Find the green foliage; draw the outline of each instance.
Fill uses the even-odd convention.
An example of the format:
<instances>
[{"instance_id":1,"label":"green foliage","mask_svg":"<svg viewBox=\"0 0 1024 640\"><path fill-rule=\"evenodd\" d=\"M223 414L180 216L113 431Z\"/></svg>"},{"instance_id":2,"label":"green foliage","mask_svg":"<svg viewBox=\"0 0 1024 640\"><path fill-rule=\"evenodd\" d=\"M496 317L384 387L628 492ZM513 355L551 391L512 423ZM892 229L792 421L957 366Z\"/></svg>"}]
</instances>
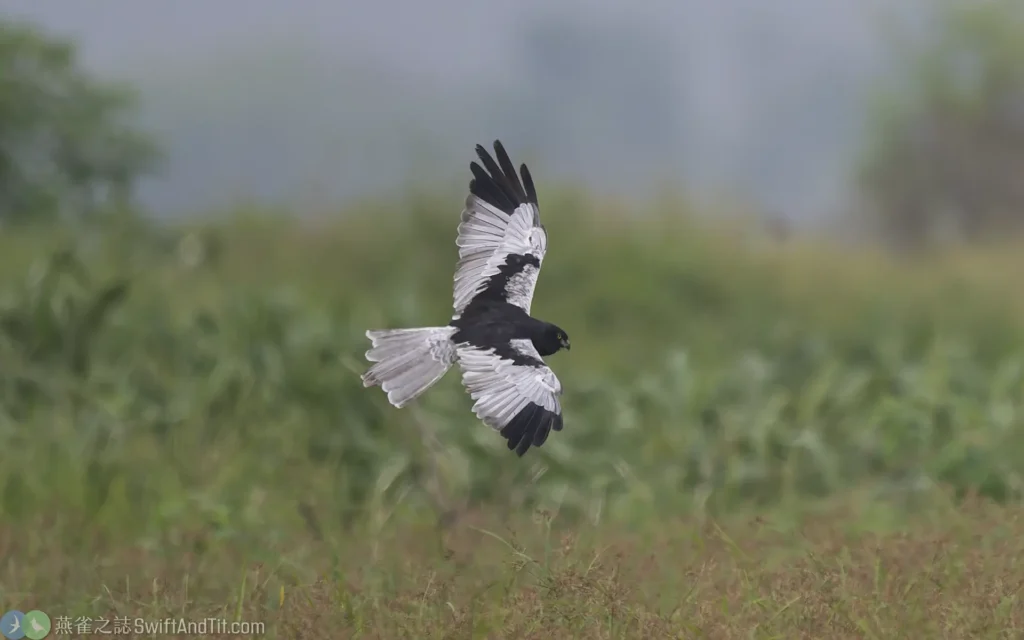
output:
<instances>
[{"instance_id":1,"label":"green foliage","mask_svg":"<svg viewBox=\"0 0 1024 640\"><path fill-rule=\"evenodd\" d=\"M126 206L136 179L154 169L160 157L152 141L130 124L135 102L133 93L126 87L93 79L78 65L73 44L23 24L0 20L0 220L8 223L67 213L83 217L99 209Z\"/></svg>"},{"instance_id":2,"label":"green foliage","mask_svg":"<svg viewBox=\"0 0 1024 640\"><path fill-rule=\"evenodd\" d=\"M353 213L331 229L310 230L284 221L241 220L182 236L220 244L219 260L199 264L149 230L68 242L41 232L8 234L1 249L0 284L5 295L0 314L0 512L6 517L56 509L90 524L88 531L157 538L170 526L211 530L221 537L272 536L299 521L319 531L382 517L395 508L427 505L449 512L476 505L510 508L540 506L573 517L627 519L649 512L721 511L836 494L858 485L886 495L907 495L939 483L1004 499L1021 495L1020 459L1024 454L1024 343L1008 292L973 285L967 270L935 264L897 267L866 255L802 249L753 249L739 236L699 229L677 218L591 215L587 203L563 193L546 199L552 244L533 310L569 330L575 349L550 359L565 388L566 429L521 460L508 452L499 437L476 421L454 373L406 410L393 409L379 390L361 387L366 329L441 324L450 316L450 278L456 256L450 208L428 202L401 216L379 207Z\"/></svg>"},{"instance_id":3,"label":"green foliage","mask_svg":"<svg viewBox=\"0 0 1024 640\"><path fill-rule=\"evenodd\" d=\"M924 243L945 230L973 239L1020 228L1024 220L1024 184L1019 177L1024 173L1024 6L1012 0L999 0L983 3L941 2L934 36L900 52L904 65L896 75L893 91L883 93L876 109L860 178L863 188L877 210L880 228L905 245Z\"/></svg>"}]
</instances>

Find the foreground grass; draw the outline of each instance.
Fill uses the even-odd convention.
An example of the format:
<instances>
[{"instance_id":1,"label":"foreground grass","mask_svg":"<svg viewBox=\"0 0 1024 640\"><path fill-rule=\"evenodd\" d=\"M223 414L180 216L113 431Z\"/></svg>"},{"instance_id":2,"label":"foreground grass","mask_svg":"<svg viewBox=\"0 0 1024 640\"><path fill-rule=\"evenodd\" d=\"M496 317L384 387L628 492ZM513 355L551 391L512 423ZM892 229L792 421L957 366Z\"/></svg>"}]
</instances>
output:
<instances>
[{"instance_id":1,"label":"foreground grass","mask_svg":"<svg viewBox=\"0 0 1024 640\"><path fill-rule=\"evenodd\" d=\"M441 528L399 515L371 530L324 536L309 528L272 543L266 539L244 546L219 542L210 531L168 531L160 545L124 545L96 540L87 548L67 549L59 521L0 525L4 607L39 608L56 617L107 619L218 618L264 624L262 636L278 638L661 638L1010 638L1024 634L1024 560L1024 510L970 498L961 502L935 502L908 515L886 505L851 498L816 509L804 508L713 520L688 518L646 522L628 528L563 524L552 514L535 514L532 519L475 512Z\"/></svg>"},{"instance_id":2,"label":"foreground grass","mask_svg":"<svg viewBox=\"0 0 1024 640\"><path fill-rule=\"evenodd\" d=\"M266 624L265 635L283 638L392 637L1011 637L1020 633L1020 504L1024 494L1024 303L1019 286L1023 251L979 251L903 260L798 241L769 246L727 229L704 229L679 216L596 215L585 202L545 198L552 247L533 309L568 330L577 349L550 359L565 388L566 429L520 460L474 418L455 374L403 411L359 383L366 328L441 324L449 318L454 222L448 202L407 213L379 208L311 229L287 220L238 220L183 236L169 229L114 227L92 236L53 228L0 236L0 606L75 618L214 618ZM963 503L933 495L941 485L957 496L980 495Z\"/></svg>"}]
</instances>

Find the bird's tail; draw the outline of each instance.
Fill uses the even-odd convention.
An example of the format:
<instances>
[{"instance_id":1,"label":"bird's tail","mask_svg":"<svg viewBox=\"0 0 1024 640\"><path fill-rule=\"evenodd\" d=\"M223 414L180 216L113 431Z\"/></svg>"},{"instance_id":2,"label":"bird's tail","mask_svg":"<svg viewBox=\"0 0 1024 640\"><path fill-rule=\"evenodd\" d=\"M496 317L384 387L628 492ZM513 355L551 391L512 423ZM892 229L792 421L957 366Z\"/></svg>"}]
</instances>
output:
<instances>
[{"instance_id":1,"label":"bird's tail","mask_svg":"<svg viewBox=\"0 0 1024 640\"><path fill-rule=\"evenodd\" d=\"M423 393L443 377L456 359L455 347L450 339L457 329L448 326L408 329L376 330L367 331L366 335L372 342L372 348L364 354L368 361L375 363L362 377L364 387L379 385L387 394L390 403L400 408Z\"/></svg>"}]
</instances>

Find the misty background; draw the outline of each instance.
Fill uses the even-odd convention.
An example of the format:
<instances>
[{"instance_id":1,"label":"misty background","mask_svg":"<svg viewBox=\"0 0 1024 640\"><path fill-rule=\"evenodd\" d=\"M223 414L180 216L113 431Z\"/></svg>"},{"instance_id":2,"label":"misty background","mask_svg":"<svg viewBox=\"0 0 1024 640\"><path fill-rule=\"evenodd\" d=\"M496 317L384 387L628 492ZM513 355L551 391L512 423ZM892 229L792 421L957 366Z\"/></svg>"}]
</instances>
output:
<instances>
[{"instance_id":1,"label":"misty background","mask_svg":"<svg viewBox=\"0 0 1024 640\"><path fill-rule=\"evenodd\" d=\"M885 27L899 16L906 25L927 24L917 3L792 0L653 1L635 4L621 0L491 3L450 0L361 3L309 0L301 3L102 0L86 3L0 0L0 13L26 19L77 43L83 65L104 77L131 81L141 92L144 124L158 136L170 159L162 173L141 185L141 201L158 215L198 213L245 202L284 203L297 212L338 206L352 199L419 184L463 186L474 145L501 138L515 158L529 161L541 180L570 180L598 192L626 197L667 186L700 198L725 192L776 218L807 222L828 220L849 205L848 180L857 158L871 92L886 75L889 52Z\"/></svg>"}]
</instances>

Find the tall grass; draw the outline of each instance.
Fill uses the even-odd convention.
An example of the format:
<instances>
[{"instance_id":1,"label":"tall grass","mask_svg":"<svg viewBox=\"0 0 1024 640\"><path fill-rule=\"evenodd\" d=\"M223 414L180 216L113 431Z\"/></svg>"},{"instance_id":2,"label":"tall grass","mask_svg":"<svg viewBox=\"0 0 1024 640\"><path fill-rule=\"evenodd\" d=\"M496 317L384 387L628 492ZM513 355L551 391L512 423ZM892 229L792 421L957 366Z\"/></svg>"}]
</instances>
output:
<instances>
[{"instance_id":1,"label":"tall grass","mask_svg":"<svg viewBox=\"0 0 1024 640\"><path fill-rule=\"evenodd\" d=\"M600 211L578 194L549 194L542 203L551 242L532 312L567 329L575 349L549 359L564 384L565 429L521 460L476 419L454 373L411 407L398 411L360 381L366 329L444 324L449 319L457 210L444 198L361 207L324 224L250 216L190 229L119 228L86 235L57 230L16 232L0 239L0 519L13 522L50 523L70 547L123 538L157 544L173 532L203 529L223 540L280 539L297 526L314 532L368 523L380 527L395 510L430 508L449 515L474 506L539 508L571 518L627 521L649 514L709 513L823 497L857 488L901 499L940 484L1004 500L1021 496L1024 451L1024 334L1021 330L1020 260L1009 250L931 256L911 262L815 243L764 244L730 226L697 225L679 204L657 203L644 212Z\"/></svg>"}]
</instances>

